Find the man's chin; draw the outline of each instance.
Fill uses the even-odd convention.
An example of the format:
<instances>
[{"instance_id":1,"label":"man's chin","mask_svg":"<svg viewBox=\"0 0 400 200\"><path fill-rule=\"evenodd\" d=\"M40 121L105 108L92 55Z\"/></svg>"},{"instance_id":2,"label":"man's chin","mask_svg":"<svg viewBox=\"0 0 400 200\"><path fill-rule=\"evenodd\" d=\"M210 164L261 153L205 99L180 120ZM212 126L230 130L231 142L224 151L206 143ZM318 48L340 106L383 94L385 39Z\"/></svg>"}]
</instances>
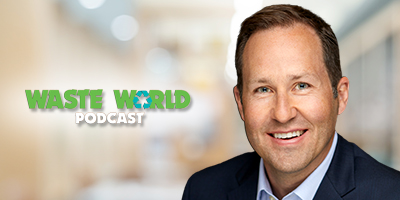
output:
<instances>
[{"instance_id":1,"label":"man's chin","mask_svg":"<svg viewBox=\"0 0 400 200\"><path fill-rule=\"evenodd\" d=\"M270 168L274 171L283 174L291 174L298 173L305 169L308 165L309 163L305 161L299 161L297 156L297 158L289 159L279 159L275 161L269 162L272 164L269 164L264 161L264 164L267 170Z\"/></svg>"}]
</instances>

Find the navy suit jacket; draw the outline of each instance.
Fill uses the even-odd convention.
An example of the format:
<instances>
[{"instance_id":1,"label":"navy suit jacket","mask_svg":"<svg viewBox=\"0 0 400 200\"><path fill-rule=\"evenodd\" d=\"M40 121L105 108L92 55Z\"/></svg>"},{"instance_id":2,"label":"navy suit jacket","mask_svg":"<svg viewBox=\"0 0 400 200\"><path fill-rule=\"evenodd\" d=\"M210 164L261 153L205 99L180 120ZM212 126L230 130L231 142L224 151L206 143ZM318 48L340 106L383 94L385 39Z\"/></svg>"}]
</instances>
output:
<instances>
[{"instance_id":1,"label":"navy suit jacket","mask_svg":"<svg viewBox=\"0 0 400 200\"><path fill-rule=\"evenodd\" d=\"M378 162L354 144L349 142L339 135L336 149L331 163L314 197L317 200L335 200L339 199L350 200L365 200L369 199L386 200L391 200L400 199L400 172L386 166ZM241 155L219 164L205 169L194 174L187 182L183 195L183 200L256 200L260 158L257 153L254 152Z\"/></svg>"}]
</instances>

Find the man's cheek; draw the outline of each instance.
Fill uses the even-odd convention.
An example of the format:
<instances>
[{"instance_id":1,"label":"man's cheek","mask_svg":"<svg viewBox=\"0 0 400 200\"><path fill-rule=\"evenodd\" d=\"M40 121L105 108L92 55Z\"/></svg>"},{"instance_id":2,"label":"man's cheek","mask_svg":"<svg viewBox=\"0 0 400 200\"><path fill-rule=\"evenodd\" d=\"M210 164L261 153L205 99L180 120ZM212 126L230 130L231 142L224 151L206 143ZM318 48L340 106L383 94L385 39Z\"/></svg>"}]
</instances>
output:
<instances>
[{"instance_id":1,"label":"man's cheek","mask_svg":"<svg viewBox=\"0 0 400 200\"><path fill-rule=\"evenodd\" d=\"M299 106L299 112L303 113L303 115L310 120L317 121L323 121L327 119L329 116L330 111L331 113L332 105L329 104L331 103L326 102L326 100L314 98L311 98L306 101L302 101L301 106Z\"/></svg>"},{"instance_id":2,"label":"man's cheek","mask_svg":"<svg viewBox=\"0 0 400 200\"><path fill-rule=\"evenodd\" d=\"M245 113L246 123L251 129L257 129L261 128L266 121L267 120L266 117L265 113L261 112L262 110L256 107L251 108L253 109L246 109Z\"/></svg>"}]
</instances>

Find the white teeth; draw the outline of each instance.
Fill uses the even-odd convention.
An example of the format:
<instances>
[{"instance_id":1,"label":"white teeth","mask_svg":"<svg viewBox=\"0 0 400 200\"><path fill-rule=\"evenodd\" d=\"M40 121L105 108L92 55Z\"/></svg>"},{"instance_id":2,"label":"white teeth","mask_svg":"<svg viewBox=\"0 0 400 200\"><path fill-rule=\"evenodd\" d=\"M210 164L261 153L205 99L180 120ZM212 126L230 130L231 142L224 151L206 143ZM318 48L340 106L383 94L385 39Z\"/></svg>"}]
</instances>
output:
<instances>
[{"instance_id":1,"label":"white teeth","mask_svg":"<svg viewBox=\"0 0 400 200\"><path fill-rule=\"evenodd\" d=\"M295 137L301 136L304 132L304 130L300 131L296 131L287 133L275 133L272 135L276 138L281 139L289 139Z\"/></svg>"}]
</instances>

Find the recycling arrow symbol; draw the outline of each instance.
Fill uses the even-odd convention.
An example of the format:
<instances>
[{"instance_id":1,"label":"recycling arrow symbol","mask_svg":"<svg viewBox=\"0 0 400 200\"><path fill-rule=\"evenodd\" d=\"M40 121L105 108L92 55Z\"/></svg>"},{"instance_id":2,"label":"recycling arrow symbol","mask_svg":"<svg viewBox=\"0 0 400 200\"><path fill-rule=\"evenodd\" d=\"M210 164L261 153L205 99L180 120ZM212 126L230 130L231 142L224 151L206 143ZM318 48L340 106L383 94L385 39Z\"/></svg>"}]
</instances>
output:
<instances>
[{"instance_id":1,"label":"recycling arrow symbol","mask_svg":"<svg viewBox=\"0 0 400 200\"><path fill-rule=\"evenodd\" d=\"M149 96L149 93L146 91L138 91L136 95L139 96L137 97L135 96L133 100L133 102L136 108L141 108L142 106L139 102L138 104L139 99L138 97L141 97L143 95L145 97ZM151 97L149 97L146 99L147 103L144 103L143 106L144 109L149 108L151 103L152 103L152 101Z\"/></svg>"}]
</instances>

